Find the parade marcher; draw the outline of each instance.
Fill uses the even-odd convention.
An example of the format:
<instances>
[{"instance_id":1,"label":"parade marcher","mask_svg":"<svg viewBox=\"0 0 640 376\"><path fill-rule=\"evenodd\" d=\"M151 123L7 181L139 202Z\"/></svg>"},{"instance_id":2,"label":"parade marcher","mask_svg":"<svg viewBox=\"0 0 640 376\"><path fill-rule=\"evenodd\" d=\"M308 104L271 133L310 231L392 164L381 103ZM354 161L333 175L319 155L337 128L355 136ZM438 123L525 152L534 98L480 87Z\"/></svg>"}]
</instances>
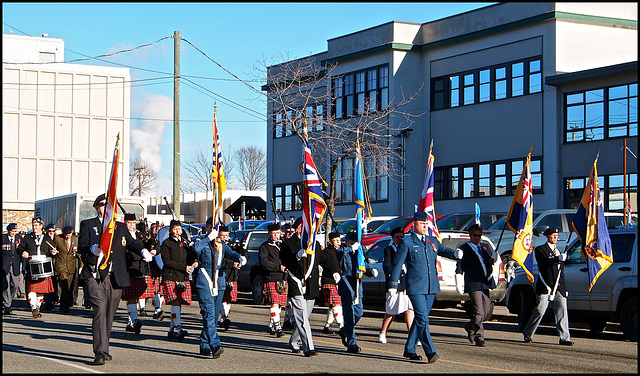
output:
<instances>
[{"instance_id":1,"label":"parade marcher","mask_svg":"<svg viewBox=\"0 0 640 376\"><path fill-rule=\"evenodd\" d=\"M79 278L85 282L85 291L93 309L92 328L94 360L93 365L102 365L111 360L112 356L109 352L109 343L112 326L122 293L122 288L130 285L130 278L127 265L127 251L143 256L147 262L152 260L154 252L147 251L142 243L131 236L124 223L115 222L113 237L110 253L105 255L100 247L106 201L106 194L101 194L94 201L93 205L98 217L83 220L80 224L78 240L78 253L82 256L83 267Z\"/></svg>"},{"instance_id":2,"label":"parade marcher","mask_svg":"<svg viewBox=\"0 0 640 376\"><path fill-rule=\"evenodd\" d=\"M78 238L74 233L72 226L65 226L62 231L62 237L59 237L57 243L59 243L58 250L56 257L55 269L58 274L58 280L60 288L60 310L64 313L68 313L73 305L74 298L73 295L75 287L74 281L77 281L77 271L76 269L78 257L77 253L78 245Z\"/></svg>"},{"instance_id":3,"label":"parade marcher","mask_svg":"<svg viewBox=\"0 0 640 376\"><path fill-rule=\"evenodd\" d=\"M182 329L181 320L181 305L191 305L192 300L191 285L188 279L190 274L198 266L197 255L195 251L182 239L182 227L180 222L176 220L171 220L169 227L170 236L164 240L160 248L160 252L163 264L161 293L166 298L166 303L171 305L171 321L169 331L167 337L171 339L178 339L182 341L188 334L187 330Z\"/></svg>"},{"instance_id":4,"label":"parade marcher","mask_svg":"<svg viewBox=\"0 0 640 376\"><path fill-rule=\"evenodd\" d=\"M162 256L156 256L153 261L149 263L151 271L151 280L152 278L154 292L153 299L154 311L153 318L161 322L164 318L164 311L162 310L165 300L161 292L162 270L160 265L158 265L158 259ZM157 237L158 232L161 226L156 222L156 223L151 224L148 236L145 242L145 247L150 250L157 249L159 248Z\"/></svg>"},{"instance_id":5,"label":"parade marcher","mask_svg":"<svg viewBox=\"0 0 640 376\"><path fill-rule=\"evenodd\" d=\"M280 316L281 306L287 305L288 286L285 273L287 268L281 262L280 257L281 243L280 239L281 235L281 229L279 223L268 224L268 233L269 239L260 246L259 253L259 260L264 272L265 281L264 286L266 303L271 306L270 311L269 332L279 337L283 336L284 334L280 321Z\"/></svg>"},{"instance_id":6,"label":"parade marcher","mask_svg":"<svg viewBox=\"0 0 640 376\"><path fill-rule=\"evenodd\" d=\"M54 310L54 303L60 302L59 301L58 277L56 268L57 258L57 254L56 257L52 257L52 260L54 269L54 273L51 277L54 291L49 293L44 294L44 310ZM64 245L60 243L55 224L49 222L44 228L44 232L49 238L51 243L57 252L58 255L61 252Z\"/></svg>"},{"instance_id":7,"label":"parade marcher","mask_svg":"<svg viewBox=\"0 0 640 376\"><path fill-rule=\"evenodd\" d=\"M154 295L154 285L151 276L150 266L151 262L145 261L143 257L137 255L132 252L127 252L127 264L129 268L130 286L122 288L122 300L127 302L128 322L125 330L137 334L141 332L142 323L139 319L138 302L144 311L144 302L146 298L152 298ZM127 229L132 237L144 243L144 238L141 232L137 231L136 220L135 214L131 213L126 213L124 218Z\"/></svg>"},{"instance_id":8,"label":"parade marcher","mask_svg":"<svg viewBox=\"0 0 640 376\"><path fill-rule=\"evenodd\" d=\"M456 270L456 288L460 294L469 293L472 310L472 316L469 323L465 325L469 342L481 347L486 346L485 342L483 322L490 312L491 308L490 294L489 290L496 287L496 283L493 277L493 265L498 258L497 252L493 250L486 244L480 243L483 232L482 226L475 224L469 227L470 241L460 246L464 254L463 258L458 260Z\"/></svg>"},{"instance_id":9,"label":"parade marcher","mask_svg":"<svg viewBox=\"0 0 640 376\"><path fill-rule=\"evenodd\" d=\"M223 259L228 259L241 265L246 264L246 258L235 252L224 242L218 238L218 231L214 230L213 217L207 219L205 230L207 235L201 235L194 238L194 247L198 260L198 266L194 272L196 291L203 323L199 345L200 355L211 355L214 359L219 358L223 351L222 345L217 330L217 322L226 288L226 280L222 265ZM228 236L228 228L224 228ZM224 229L221 225L218 229Z\"/></svg>"},{"instance_id":10,"label":"parade marcher","mask_svg":"<svg viewBox=\"0 0 640 376\"><path fill-rule=\"evenodd\" d=\"M294 225L295 234L283 241L280 254L281 261L288 271L288 292L289 302L292 308L293 331L288 343L295 354L302 350L305 357L316 356L317 352L314 347L309 319L315 302L319 295L320 286L319 265L331 275L336 283L340 278L340 270L337 263L332 263L326 252L322 250L320 244L316 242L313 254L307 254L305 249L301 249L302 219L300 218Z\"/></svg>"},{"instance_id":11,"label":"parade marcher","mask_svg":"<svg viewBox=\"0 0 640 376\"><path fill-rule=\"evenodd\" d=\"M428 236L427 214L423 212L415 212L413 219L413 231L402 239L398 246L391 273L389 293L394 296L397 292L403 264L406 266L405 287L413 307L415 317L405 344L403 356L413 360L422 360L421 356L416 354L416 348L418 340L422 343L428 362L432 363L439 359L434 347L429 328L429 315L435 299L435 294L440 292L440 288L436 268L437 255L455 260L463 258L462 250L454 250L441 244L436 237Z\"/></svg>"},{"instance_id":12,"label":"parade marcher","mask_svg":"<svg viewBox=\"0 0 640 376\"><path fill-rule=\"evenodd\" d=\"M226 287L222 301L222 309L220 311L221 318L220 323L226 331L229 329L231 322L229 318L231 304L237 302L238 290L237 284L239 274L239 270L242 264L232 258L225 258L222 261L222 265L223 271L226 277ZM224 226L219 226L218 231L218 235L221 240L235 252L248 259L248 253L243 247L238 244L232 248L229 244L230 236L228 227Z\"/></svg>"},{"instance_id":13,"label":"parade marcher","mask_svg":"<svg viewBox=\"0 0 640 376\"><path fill-rule=\"evenodd\" d=\"M573 345L570 336L567 309L567 291L564 279L564 262L567 257L566 253L560 252L557 247L558 235L559 231L557 227L550 227L543 232L547 239L547 243L535 248L535 257L538 265L539 277L535 288L537 304L528 323L523 332L524 338L524 342L530 343L540 322L550 303L553 309L557 331L560 337L559 344L569 346Z\"/></svg>"},{"instance_id":14,"label":"parade marcher","mask_svg":"<svg viewBox=\"0 0 640 376\"><path fill-rule=\"evenodd\" d=\"M324 334L333 334L331 326L334 321L338 325L338 329L342 329L344 325L343 311L340 297L338 293L337 284L332 274L323 268L322 273L320 295L319 303L328 307L326 319L323 330ZM341 240L339 232L331 232L329 235L329 245L323 250L335 265L339 273L342 273L339 269L336 252L341 246Z\"/></svg>"},{"instance_id":15,"label":"parade marcher","mask_svg":"<svg viewBox=\"0 0 640 376\"><path fill-rule=\"evenodd\" d=\"M2 262L4 275L3 282L3 314L12 314L12 301L17 292L23 291L19 289L24 286L24 280L23 271L25 267L25 261L17 251L22 240L22 236L18 234L17 223L11 223L7 225L7 234L3 234L3 252Z\"/></svg>"},{"instance_id":16,"label":"parade marcher","mask_svg":"<svg viewBox=\"0 0 640 376\"><path fill-rule=\"evenodd\" d=\"M337 258L341 272L341 276L338 286L338 291L341 298L344 316L344 326L339 332L343 344L349 353L358 353L362 350L357 344L355 332L355 327L363 314L363 288L358 276L358 253L361 246L357 241L357 234L354 232L350 232L345 235L344 244L336 253ZM379 271L367 267L364 274L371 277L376 277Z\"/></svg>"},{"instance_id":17,"label":"parade marcher","mask_svg":"<svg viewBox=\"0 0 640 376\"><path fill-rule=\"evenodd\" d=\"M43 220L39 217L32 218L32 226L33 232L25 236L19 246L18 251L24 259L43 259L48 256L56 256L57 252L52 240L48 235L43 232ZM51 276L34 279L32 277L32 271L28 267L28 273L26 277L27 293L28 301L31 308L33 318L38 318L42 317L40 310L45 294L54 292L53 282Z\"/></svg>"},{"instance_id":18,"label":"parade marcher","mask_svg":"<svg viewBox=\"0 0 640 376\"><path fill-rule=\"evenodd\" d=\"M398 293L393 295L387 293L385 305L385 313L379 335L379 343L387 343L386 337L386 333L391 323L396 315L403 314L408 331L410 330L414 317L413 307L404 287L404 273L401 273L400 282L398 286ZM398 245L404 236L404 231L400 226L392 230L390 234L392 238L392 243L384 249L383 269L385 276L386 292L389 288L390 276L394 259Z\"/></svg>"}]
</instances>

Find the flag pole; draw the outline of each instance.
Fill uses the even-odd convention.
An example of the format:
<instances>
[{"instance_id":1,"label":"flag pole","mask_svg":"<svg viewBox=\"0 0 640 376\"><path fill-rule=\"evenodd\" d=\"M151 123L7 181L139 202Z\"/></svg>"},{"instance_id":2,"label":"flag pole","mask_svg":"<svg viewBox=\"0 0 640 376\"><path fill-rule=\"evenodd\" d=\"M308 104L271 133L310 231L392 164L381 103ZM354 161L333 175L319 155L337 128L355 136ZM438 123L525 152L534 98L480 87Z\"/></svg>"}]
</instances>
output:
<instances>
[{"instance_id":1,"label":"flag pole","mask_svg":"<svg viewBox=\"0 0 640 376\"><path fill-rule=\"evenodd\" d=\"M623 205L624 209L623 213L624 217L624 222L625 226L629 224L628 221L628 210L629 210L627 202L627 185L626 187L627 179L627 174L626 169L627 163L626 159L627 151L627 141L626 137L623 141Z\"/></svg>"}]
</instances>

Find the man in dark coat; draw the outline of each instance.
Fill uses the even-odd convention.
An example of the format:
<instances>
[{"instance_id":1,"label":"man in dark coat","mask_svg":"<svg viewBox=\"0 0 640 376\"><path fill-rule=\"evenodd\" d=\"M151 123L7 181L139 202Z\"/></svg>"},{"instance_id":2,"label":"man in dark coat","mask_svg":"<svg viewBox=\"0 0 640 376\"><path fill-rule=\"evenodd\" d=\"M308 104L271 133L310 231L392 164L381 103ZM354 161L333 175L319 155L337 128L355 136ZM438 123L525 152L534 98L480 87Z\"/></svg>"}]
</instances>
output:
<instances>
[{"instance_id":1,"label":"man in dark coat","mask_svg":"<svg viewBox=\"0 0 640 376\"><path fill-rule=\"evenodd\" d=\"M2 261L4 277L3 280L3 314L11 314L11 307L13 298L20 287L24 285L23 271L25 267L26 260L22 258L18 251L18 246L22 240L22 236L18 234L16 223L10 223L7 227L7 234L3 234L3 254Z\"/></svg>"},{"instance_id":2,"label":"man in dark coat","mask_svg":"<svg viewBox=\"0 0 640 376\"><path fill-rule=\"evenodd\" d=\"M127 250L144 257L147 262L151 261L153 255L144 248L143 243L133 238L123 223L117 221L114 231L111 252L107 258L99 247L103 226L103 220L106 202L105 194L100 194L93 203L94 207L98 215L94 218L83 220L80 224L78 244L78 252L81 256L84 264L80 274L80 279L84 280L87 293L93 309L92 329L93 339L94 365L102 365L112 358L109 352L109 341L112 326L122 293L122 287L130 286L130 279L127 263ZM100 267L106 263L105 268Z\"/></svg>"},{"instance_id":3,"label":"man in dark coat","mask_svg":"<svg viewBox=\"0 0 640 376\"><path fill-rule=\"evenodd\" d=\"M231 258L224 258L222 261L222 268L223 272L226 277L226 286L222 300L222 309L220 310L221 320L221 324L225 330L229 329L231 322L229 318L231 304L237 301L238 291L237 284L241 263ZM239 244L229 244L230 236L228 227L224 226L219 226L218 231L219 238L235 252L248 259L248 252Z\"/></svg>"},{"instance_id":4,"label":"man in dark coat","mask_svg":"<svg viewBox=\"0 0 640 376\"><path fill-rule=\"evenodd\" d=\"M557 227L550 227L543 233L547 238L548 242L535 248L535 255L538 266L539 277L536 286L536 291L537 304L528 323L523 332L525 342L530 343L541 320L550 303L553 308L557 331L560 337L559 344L569 346L574 345L570 338L567 308L567 291L564 280L564 265L567 255L559 251L556 245L559 231Z\"/></svg>"},{"instance_id":5,"label":"man in dark coat","mask_svg":"<svg viewBox=\"0 0 640 376\"><path fill-rule=\"evenodd\" d=\"M271 306L270 312L269 333L280 337L284 335L280 321L280 312L282 306L286 306L287 302L288 286L285 273L286 268L282 263L280 258L281 242L281 231L279 223L268 224L268 233L269 239L260 246L259 253L259 262L263 269L265 280L264 285L266 302Z\"/></svg>"},{"instance_id":6,"label":"man in dark coat","mask_svg":"<svg viewBox=\"0 0 640 376\"><path fill-rule=\"evenodd\" d=\"M497 252L491 249L488 244L480 243L483 231L481 226L474 224L469 229L470 241L459 247L464 253L463 258L457 262L456 273L456 288L460 294L467 293L469 294L473 314L470 321L465 327L469 342L473 343L477 346L484 347L485 343L483 322L489 313L491 308L491 304L489 290L496 287L496 283L493 277L493 265L498 257Z\"/></svg>"}]
</instances>

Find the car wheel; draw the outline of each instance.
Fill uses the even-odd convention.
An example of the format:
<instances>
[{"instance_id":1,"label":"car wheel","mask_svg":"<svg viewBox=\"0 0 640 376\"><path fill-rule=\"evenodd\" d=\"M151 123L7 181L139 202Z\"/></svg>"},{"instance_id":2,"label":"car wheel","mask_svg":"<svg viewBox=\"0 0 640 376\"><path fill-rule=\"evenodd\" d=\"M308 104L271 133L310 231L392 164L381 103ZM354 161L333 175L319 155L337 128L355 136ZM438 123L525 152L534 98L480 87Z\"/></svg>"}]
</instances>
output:
<instances>
[{"instance_id":1,"label":"car wheel","mask_svg":"<svg viewBox=\"0 0 640 376\"><path fill-rule=\"evenodd\" d=\"M254 304L261 305L264 303L264 299L265 295L264 292L264 275L259 274L254 277L252 284L252 300Z\"/></svg>"},{"instance_id":2,"label":"car wheel","mask_svg":"<svg viewBox=\"0 0 640 376\"><path fill-rule=\"evenodd\" d=\"M536 299L532 291L528 291L524 289L519 291L519 299L518 322L518 326L520 333L524 330L530 319L533 311Z\"/></svg>"},{"instance_id":3,"label":"car wheel","mask_svg":"<svg viewBox=\"0 0 640 376\"><path fill-rule=\"evenodd\" d=\"M620 313L620 325L622 330L624 334L628 339L632 341L637 342L638 338L637 333L638 320L637 313L637 297L629 297L622 306Z\"/></svg>"}]
</instances>

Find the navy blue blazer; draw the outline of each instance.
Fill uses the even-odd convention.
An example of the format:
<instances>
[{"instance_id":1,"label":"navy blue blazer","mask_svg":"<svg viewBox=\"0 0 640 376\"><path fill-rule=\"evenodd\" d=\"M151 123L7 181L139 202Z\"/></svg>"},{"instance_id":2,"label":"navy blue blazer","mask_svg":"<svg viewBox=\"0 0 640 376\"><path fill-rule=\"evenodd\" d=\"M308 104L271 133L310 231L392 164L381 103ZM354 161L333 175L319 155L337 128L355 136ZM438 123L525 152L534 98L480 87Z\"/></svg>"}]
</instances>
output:
<instances>
[{"instance_id":1,"label":"navy blue blazer","mask_svg":"<svg viewBox=\"0 0 640 376\"><path fill-rule=\"evenodd\" d=\"M496 283L492 276L493 264L491 257L492 253L488 245L483 243L479 243L480 253L488 275L485 275L485 272L479 259L469 243L466 243L459 247L464 253L462 259L457 261L456 274L464 274L464 292L468 293L474 291L481 291L496 288Z\"/></svg>"},{"instance_id":2,"label":"navy blue blazer","mask_svg":"<svg viewBox=\"0 0 640 376\"><path fill-rule=\"evenodd\" d=\"M9 273L12 266L13 275L20 275L26 266L26 259L22 258L20 253L18 253L18 246L22 240L22 236L16 233L12 243L11 241L10 243L8 234L3 234L3 257L2 261L3 265L3 270L5 275Z\"/></svg>"},{"instance_id":3,"label":"navy blue blazer","mask_svg":"<svg viewBox=\"0 0 640 376\"><path fill-rule=\"evenodd\" d=\"M391 275L390 288L398 288L399 281L402 271L402 264L406 264L405 287L408 295L429 294L435 294L440 292L440 288L436 268L436 259L438 255L455 260L454 250L441 244L436 237L426 236L426 246L413 231L402 239L398 247L394 260Z\"/></svg>"}]
</instances>

